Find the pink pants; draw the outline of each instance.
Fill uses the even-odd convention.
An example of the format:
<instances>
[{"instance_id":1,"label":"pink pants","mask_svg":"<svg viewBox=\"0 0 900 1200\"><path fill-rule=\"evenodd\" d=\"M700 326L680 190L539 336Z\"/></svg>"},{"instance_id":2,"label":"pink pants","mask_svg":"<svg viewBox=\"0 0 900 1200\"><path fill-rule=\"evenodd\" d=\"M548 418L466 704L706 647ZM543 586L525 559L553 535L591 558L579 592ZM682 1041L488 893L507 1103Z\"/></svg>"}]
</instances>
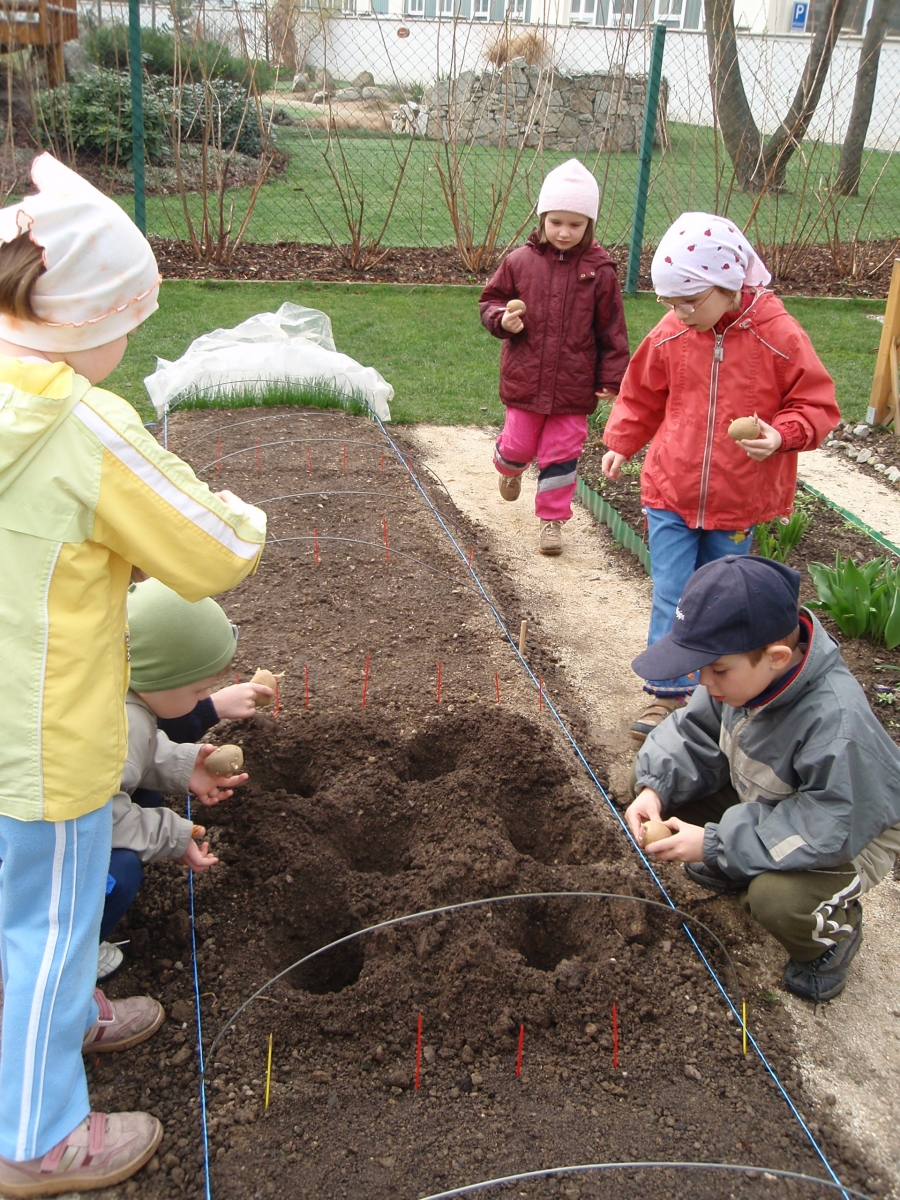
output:
<instances>
[{"instance_id":1,"label":"pink pants","mask_svg":"<svg viewBox=\"0 0 900 1200\"><path fill-rule=\"evenodd\" d=\"M536 515L543 520L569 520L572 515L571 501L576 487L577 462L588 434L587 415L581 414L545 415L507 407L504 427L495 447L494 464L499 473L506 476L520 476L535 458L538 462L539 474L535 505Z\"/></svg>"}]
</instances>

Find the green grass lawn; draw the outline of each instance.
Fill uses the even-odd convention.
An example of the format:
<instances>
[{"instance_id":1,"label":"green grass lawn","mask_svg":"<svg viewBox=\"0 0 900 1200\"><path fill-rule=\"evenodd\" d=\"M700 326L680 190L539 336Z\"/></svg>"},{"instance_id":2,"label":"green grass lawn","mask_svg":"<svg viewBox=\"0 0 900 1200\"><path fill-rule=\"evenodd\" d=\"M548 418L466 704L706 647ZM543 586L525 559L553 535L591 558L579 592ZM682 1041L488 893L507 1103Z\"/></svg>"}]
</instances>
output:
<instances>
[{"instance_id":1,"label":"green grass lawn","mask_svg":"<svg viewBox=\"0 0 900 1200\"><path fill-rule=\"evenodd\" d=\"M394 421L458 424L500 423L504 412L497 395L499 343L486 332L478 320L477 300L480 288L304 283L239 284L212 282L167 281L162 287L160 311L132 335L125 360L105 385L128 399L149 419L153 415L141 380L155 369L155 357L178 358L196 336L219 327L231 327L256 312L276 309L286 300L323 310L332 318L336 347L366 365L374 366L396 389L391 407ZM864 419L881 327L866 314L884 312L883 301L787 299L787 307L802 323L836 382L841 410L847 419ZM644 294L624 300L632 348L659 319L661 312L653 297Z\"/></svg>"},{"instance_id":2,"label":"green grass lawn","mask_svg":"<svg viewBox=\"0 0 900 1200\"><path fill-rule=\"evenodd\" d=\"M247 240L259 242L292 241L347 244L349 237L341 199L323 154L329 145L322 133L295 126L277 128L278 145L290 155L285 174L262 189L248 228ZM645 236L654 245L669 224L684 210L724 211L745 226L756 198L729 188L731 167L713 129L671 124L669 148L654 152ZM839 147L807 141L788 167L788 188L782 195L765 197L747 233L760 243L827 240L815 191L836 172ZM443 153L440 142L415 141L383 241L386 246L450 246L455 240L434 157ZM345 193L355 186L365 205L364 234L377 237L386 216L408 142L381 135L349 132L341 136L342 161L332 145L331 162L346 181ZM858 197L836 200L837 219L844 237L853 236L859 223L863 238L895 238L900 230L900 156L875 152L867 157ZM608 245L627 245L632 223L638 157L633 153L579 155L600 181L602 200L597 236ZM512 152L484 147L463 147L465 194L477 242L481 238L511 169ZM528 151L520 162L503 230L504 240L512 239L535 201L543 174L571 156L571 151ZM151 234L167 237L186 235L179 197L147 197L147 228ZM250 188L233 188L226 195L236 229L245 214ZM195 220L200 213L200 197L188 197ZM130 212L131 199L120 200Z\"/></svg>"}]
</instances>

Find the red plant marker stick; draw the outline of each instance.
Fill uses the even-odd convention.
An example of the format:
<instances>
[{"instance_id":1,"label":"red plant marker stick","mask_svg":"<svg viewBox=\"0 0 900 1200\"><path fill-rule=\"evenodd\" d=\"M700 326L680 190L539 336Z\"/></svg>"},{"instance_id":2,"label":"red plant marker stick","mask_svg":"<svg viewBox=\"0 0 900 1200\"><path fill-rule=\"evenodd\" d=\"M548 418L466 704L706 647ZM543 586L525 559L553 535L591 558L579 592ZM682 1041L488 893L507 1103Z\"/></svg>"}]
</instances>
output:
<instances>
[{"instance_id":1,"label":"red plant marker stick","mask_svg":"<svg viewBox=\"0 0 900 1200\"><path fill-rule=\"evenodd\" d=\"M319 564L319 547L318 540L317 529L314 529L314 546L315 562L318 567Z\"/></svg>"},{"instance_id":2,"label":"red plant marker stick","mask_svg":"<svg viewBox=\"0 0 900 1200\"><path fill-rule=\"evenodd\" d=\"M279 686L277 678L275 680L275 706L273 712L273 716L277 716L281 712L281 708L279 690Z\"/></svg>"},{"instance_id":3,"label":"red plant marker stick","mask_svg":"<svg viewBox=\"0 0 900 1200\"><path fill-rule=\"evenodd\" d=\"M235 672L235 677L236 683L240 684L241 682L240 674L237 672Z\"/></svg>"},{"instance_id":4,"label":"red plant marker stick","mask_svg":"<svg viewBox=\"0 0 900 1200\"><path fill-rule=\"evenodd\" d=\"M441 698L442 668L442 662L439 660L437 667L437 682L436 703L440 704Z\"/></svg>"},{"instance_id":5,"label":"red plant marker stick","mask_svg":"<svg viewBox=\"0 0 900 1200\"><path fill-rule=\"evenodd\" d=\"M361 708L365 708L366 704L368 679L369 675L370 659L370 654L366 655Z\"/></svg>"},{"instance_id":6,"label":"red plant marker stick","mask_svg":"<svg viewBox=\"0 0 900 1200\"><path fill-rule=\"evenodd\" d=\"M520 1078L522 1064L525 1029L524 1024L520 1024L518 1047L516 1070L516 1076Z\"/></svg>"},{"instance_id":7,"label":"red plant marker stick","mask_svg":"<svg viewBox=\"0 0 900 1200\"><path fill-rule=\"evenodd\" d=\"M613 1068L618 1069L618 1024L616 1003L612 1003L612 1020L613 1042Z\"/></svg>"},{"instance_id":8,"label":"red plant marker stick","mask_svg":"<svg viewBox=\"0 0 900 1200\"><path fill-rule=\"evenodd\" d=\"M498 671L495 675L495 683L497 703L501 703L501 699L499 677Z\"/></svg>"},{"instance_id":9,"label":"red plant marker stick","mask_svg":"<svg viewBox=\"0 0 900 1200\"><path fill-rule=\"evenodd\" d=\"M421 1014L418 1014L417 1023L416 1063L415 1074L415 1090L419 1090L420 1086L421 1065L422 1043L422 1026L423 1020Z\"/></svg>"},{"instance_id":10,"label":"red plant marker stick","mask_svg":"<svg viewBox=\"0 0 900 1200\"><path fill-rule=\"evenodd\" d=\"M474 546L472 546L469 551L468 558L468 565L470 570L472 569L472 565L474 552Z\"/></svg>"},{"instance_id":11,"label":"red plant marker stick","mask_svg":"<svg viewBox=\"0 0 900 1200\"><path fill-rule=\"evenodd\" d=\"M389 541L386 518L383 518L383 537L385 549L385 559L387 563L390 563Z\"/></svg>"},{"instance_id":12,"label":"red plant marker stick","mask_svg":"<svg viewBox=\"0 0 900 1200\"><path fill-rule=\"evenodd\" d=\"M381 473L384 473L385 465L385 457L383 452L380 457L380 469Z\"/></svg>"},{"instance_id":13,"label":"red plant marker stick","mask_svg":"<svg viewBox=\"0 0 900 1200\"><path fill-rule=\"evenodd\" d=\"M312 472L311 452L309 446L307 446L306 449L308 464L308 472L311 476Z\"/></svg>"},{"instance_id":14,"label":"red plant marker stick","mask_svg":"<svg viewBox=\"0 0 900 1200\"><path fill-rule=\"evenodd\" d=\"M347 449L346 444L343 444L342 463L342 468L345 475L347 472Z\"/></svg>"},{"instance_id":15,"label":"red plant marker stick","mask_svg":"<svg viewBox=\"0 0 900 1200\"><path fill-rule=\"evenodd\" d=\"M539 711L543 711L543 682L542 677L539 677Z\"/></svg>"},{"instance_id":16,"label":"red plant marker stick","mask_svg":"<svg viewBox=\"0 0 900 1200\"><path fill-rule=\"evenodd\" d=\"M261 439L258 438L256 445L257 468L258 474L261 474Z\"/></svg>"},{"instance_id":17,"label":"red plant marker stick","mask_svg":"<svg viewBox=\"0 0 900 1200\"><path fill-rule=\"evenodd\" d=\"M217 439L217 473L221 473L221 439Z\"/></svg>"},{"instance_id":18,"label":"red plant marker stick","mask_svg":"<svg viewBox=\"0 0 900 1200\"><path fill-rule=\"evenodd\" d=\"M307 663L304 668L304 686L305 708L308 710L310 706L309 697L309 668Z\"/></svg>"}]
</instances>

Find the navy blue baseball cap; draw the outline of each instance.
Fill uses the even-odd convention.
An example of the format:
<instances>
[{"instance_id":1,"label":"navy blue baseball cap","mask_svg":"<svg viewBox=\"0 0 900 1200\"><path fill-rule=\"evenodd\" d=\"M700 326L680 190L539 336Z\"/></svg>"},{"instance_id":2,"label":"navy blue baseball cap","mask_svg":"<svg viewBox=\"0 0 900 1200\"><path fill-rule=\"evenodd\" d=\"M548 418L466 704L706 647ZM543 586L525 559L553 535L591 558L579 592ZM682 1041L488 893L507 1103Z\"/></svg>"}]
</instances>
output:
<instances>
[{"instance_id":1,"label":"navy blue baseball cap","mask_svg":"<svg viewBox=\"0 0 900 1200\"><path fill-rule=\"evenodd\" d=\"M748 555L729 555L702 566L691 576L678 603L671 632L656 642L632 662L633 670L644 679L673 679L696 670L728 654L748 653L786 637L798 626L800 573L774 560Z\"/></svg>"}]
</instances>

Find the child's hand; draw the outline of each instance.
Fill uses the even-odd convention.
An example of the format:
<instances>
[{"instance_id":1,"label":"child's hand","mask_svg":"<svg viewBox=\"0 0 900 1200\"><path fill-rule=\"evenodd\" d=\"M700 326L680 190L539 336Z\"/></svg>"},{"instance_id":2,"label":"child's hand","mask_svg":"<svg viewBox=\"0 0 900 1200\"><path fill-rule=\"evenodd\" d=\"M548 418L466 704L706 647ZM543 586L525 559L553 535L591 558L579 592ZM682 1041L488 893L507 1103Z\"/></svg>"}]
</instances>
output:
<instances>
[{"instance_id":1,"label":"child's hand","mask_svg":"<svg viewBox=\"0 0 900 1200\"><path fill-rule=\"evenodd\" d=\"M632 834L639 845L643 846L643 821L661 820L662 804L660 797L653 789L644 788L626 810L624 815L627 824Z\"/></svg>"},{"instance_id":2,"label":"child's hand","mask_svg":"<svg viewBox=\"0 0 900 1200\"><path fill-rule=\"evenodd\" d=\"M614 401L617 397L617 393L605 388L594 393L598 401L606 401L610 400Z\"/></svg>"},{"instance_id":3,"label":"child's hand","mask_svg":"<svg viewBox=\"0 0 900 1200\"><path fill-rule=\"evenodd\" d=\"M203 764L216 747L204 744L200 749L189 783L189 790L201 804L210 806L230 797L234 788L247 780L249 774L245 773L228 776L213 776L205 768Z\"/></svg>"},{"instance_id":4,"label":"child's hand","mask_svg":"<svg viewBox=\"0 0 900 1200\"><path fill-rule=\"evenodd\" d=\"M218 717L235 720L246 719L255 715L260 697L275 697L272 689L264 685L249 682L227 686L214 693L210 697L214 704Z\"/></svg>"},{"instance_id":5,"label":"child's hand","mask_svg":"<svg viewBox=\"0 0 900 1200\"><path fill-rule=\"evenodd\" d=\"M521 332L524 328L524 323L520 315L516 312L511 313L506 311L501 320L501 325L504 330L513 334Z\"/></svg>"},{"instance_id":6,"label":"child's hand","mask_svg":"<svg viewBox=\"0 0 900 1200\"><path fill-rule=\"evenodd\" d=\"M663 839L646 848L646 853L653 858L663 861L698 862L703 860L704 827L693 825L676 818L671 818L665 823L677 831L672 837Z\"/></svg>"},{"instance_id":7,"label":"child's hand","mask_svg":"<svg viewBox=\"0 0 900 1200\"><path fill-rule=\"evenodd\" d=\"M756 439L747 439L739 440L736 444L744 448L748 455L756 461L762 461L780 449L782 442L782 436L774 427L766 423L757 416L756 421L762 431L760 437Z\"/></svg>"},{"instance_id":8,"label":"child's hand","mask_svg":"<svg viewBox=\"0 0 900 1200\"><path fill-rule=\"evenodd\" d=\"M178 861L196 873L202 873L218 862L217 858L209 853L209 846L206 841L200 845L191 840L185 853Z\"/></svg>"},{"instance_id":9,"label":"child's hand","mask_svg":"<svg viewBox=\"0 0 900 1200\"><path fill-rule=\"evenodd\" d=\"M626 461L626 456L609 449L604 455L601 461L601 470L604 477L614 479L619 478L621 465Z\"/></svg>"}]
</instances>

